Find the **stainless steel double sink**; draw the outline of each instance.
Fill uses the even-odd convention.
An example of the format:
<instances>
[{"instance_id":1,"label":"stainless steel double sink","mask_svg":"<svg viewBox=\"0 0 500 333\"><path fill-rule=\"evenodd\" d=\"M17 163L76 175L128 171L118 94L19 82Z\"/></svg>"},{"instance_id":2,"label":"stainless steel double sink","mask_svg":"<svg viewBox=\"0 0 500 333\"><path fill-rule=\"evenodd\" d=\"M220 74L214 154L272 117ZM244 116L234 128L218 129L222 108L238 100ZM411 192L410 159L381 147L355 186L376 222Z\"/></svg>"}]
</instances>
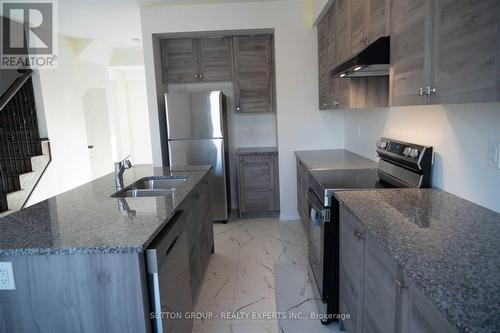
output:
<instances>
[{"instance_id":1,"label":"stainless steel double sink","mask_svg":"<svg viewBox=\"0 0 500 333\"><path fill-rule=\"evenodd\" d=\"M177 187L182 186L182 184L189 178L185 176L155 176L151 177L144 177L135 182L112 195L111 197L117 198L136 197L148 197L169 196Z\"/></svg>"}]
</instances>

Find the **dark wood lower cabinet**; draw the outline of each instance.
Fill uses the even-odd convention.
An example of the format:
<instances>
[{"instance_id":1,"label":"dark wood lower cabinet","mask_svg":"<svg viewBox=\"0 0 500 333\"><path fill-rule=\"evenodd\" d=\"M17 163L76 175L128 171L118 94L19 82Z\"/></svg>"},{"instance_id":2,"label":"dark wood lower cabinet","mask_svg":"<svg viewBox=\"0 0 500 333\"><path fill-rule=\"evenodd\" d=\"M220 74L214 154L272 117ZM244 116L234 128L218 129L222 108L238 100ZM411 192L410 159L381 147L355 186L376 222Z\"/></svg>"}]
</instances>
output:
<instances>
[{"instance_id":1,"label":"dark wood lower cabinet","mask_svg":"<svg viewBox=\"0 0 500 333\"><path fill-rule=\"evenodd\" d=\"M209 189L208 180L199 185L199 188L194 190L187 203L186 210L188 213L187 221L189 258L189 263L191 275L191 289L193 301L195 301L202 283L206 269L208 265L209 257L213 250L213 225L210 206L209 195Z\"/></svg>"},{"instance_id":2,"label":"dark wood lower cabinet","mask_svg":"<svg viewBox=\"0 0 500 333\"><path fill-rule=\"evenodd\" d=\"M35 332L81 332L104 333L153 333L153 321L151 317L152 286L145 251L140 253L43 255L4 257L0 257L0 261L13 262L15 280L17 289L12 291L0 291L0 332L30 333ZM214 245L213 227L209 199L209 176L207 175L185 200L174 217L181 215L182 232L177 233L172 241L170 230L163 230L151 244L158 253L156 269L160 286L165 286L158 294L168 299L167 305L174 311L193 311L192 305L196 300ZM168 325L162 332L186 333L191 332L190 320ZM170 309L162 308L165 312Z\"/></svg>"},{"instance_id":3,"label":"dark wood lower cabinet","mask_svg":"<svg viewBox=\"0 0 500 333\"><path fill-rule=\"evenodd\" d=\"M309 219L309 215L307 197L308 190L309 184L309 172L307 166L298 158L296 158L297 178L297 204L298 212L306 233L309 231L308 225Z\"/></svg>"},{"instance_id":4,"label":"dark wood lower cabinet","mask_svg":"<svg viewBox=\"0 0 500 333\"><path fill-rule=\"evenodd\" d=\"M13 263L16 286L16 291L0 291L0 332L30 333L37 332L83 332L106 333L135 333L150 332L148 291L144 256L141 252L120 254L23 256L9 257L0 257L0 261L8 261Z\"/></svg>"},{"instance_id":5,"label":"dark wood lower cabinet","mask_svg":"<svg viewBox=\"0 0 500 333\"><path fill-rule=\"evenodd\" d=\"M277 152L263 154L263 153L256 154L252 153L238 153L238 177L239 199L239 211L240 217L263 216L276 216L279 212L279 187L278 164L278 157Z\"/></svg>"},{"instance_id":6,"label":"dark wood lower cabinet","mask_svg":"<svg viewBox=\"0 0 500 333\"><path fill-rule=\"evenodd\" d=\"M340 313L349 314L350 318L341 323L348 333L382 333L391 332L414 333L451 333L457 331L444 317L421 291L419 287L405 275L400 266L382 250L369 230L347 209L341 205L340 216Z\"/></svg>"}]
</instances>

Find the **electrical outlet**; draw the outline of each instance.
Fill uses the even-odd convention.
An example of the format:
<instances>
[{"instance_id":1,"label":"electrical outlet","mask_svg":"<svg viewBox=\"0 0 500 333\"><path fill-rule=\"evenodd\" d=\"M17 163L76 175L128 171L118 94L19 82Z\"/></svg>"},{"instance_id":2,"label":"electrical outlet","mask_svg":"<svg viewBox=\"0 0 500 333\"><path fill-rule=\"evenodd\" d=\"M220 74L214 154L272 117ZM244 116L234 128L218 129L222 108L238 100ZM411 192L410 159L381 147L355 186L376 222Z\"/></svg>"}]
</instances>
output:
<instances>
[{"instance_id":1,"label":"electrical outlet","mask_svg":"<svg viewBox=\"0 0 500 333\"><path fill-rule=\"evenodd\" d=\"M488 145L488 166L496 168L500 168L499 154L500 148L500 143L498 142L489 142Z\"/></svg>"},{"instance_id":2,"label":"electrical outlet","mask_svg":"<svg viewBox=\"0 0 500 333\"><path fill-rule=\"evenodd\" d=\"M0 262L0 290L14 290L16 289L15 285L12 262Z\"/></svg>"}]
</instances>

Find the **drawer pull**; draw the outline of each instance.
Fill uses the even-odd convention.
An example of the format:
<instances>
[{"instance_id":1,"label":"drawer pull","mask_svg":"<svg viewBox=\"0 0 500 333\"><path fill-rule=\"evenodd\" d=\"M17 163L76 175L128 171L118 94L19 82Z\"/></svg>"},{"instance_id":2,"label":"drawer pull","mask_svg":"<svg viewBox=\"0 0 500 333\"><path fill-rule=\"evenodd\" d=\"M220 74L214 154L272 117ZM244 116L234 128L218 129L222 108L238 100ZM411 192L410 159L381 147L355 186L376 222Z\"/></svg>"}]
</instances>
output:
<instances>
[{"instance_id":1,"label":"drawer pull","mask_svg":"<svg viewBox=\"0 0 500 333\"><path fill-rule=\"evenodd\" d=\"M401 290L408 288L408 285L407 285L400 281L396 279L396 285L400 293L401 292L403 291Z\"/></svg>"},{"instance_id":2,"label":"drawer pull","mask_svg":"<svg viewBox=\"0 0 500 333\"><path fill-rule=\"evenodd\" d=\"M354 230L354 236L359 240L360 240L364 238L364 232L359 230Z\"/></svg>"}]
</instances>

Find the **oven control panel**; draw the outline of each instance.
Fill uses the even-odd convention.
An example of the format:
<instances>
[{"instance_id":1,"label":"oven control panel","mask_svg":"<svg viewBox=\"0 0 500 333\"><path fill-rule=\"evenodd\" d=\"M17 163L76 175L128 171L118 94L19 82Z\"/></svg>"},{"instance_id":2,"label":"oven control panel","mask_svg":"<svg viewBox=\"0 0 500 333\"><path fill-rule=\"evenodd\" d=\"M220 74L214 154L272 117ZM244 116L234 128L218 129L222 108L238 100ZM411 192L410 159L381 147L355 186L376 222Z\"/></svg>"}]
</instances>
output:
<instances>
[{"instance_id":1,"label":"oven control panel","mask_svg":"<svg viewBox=\"0 0 500 333\"><path fill-rule=\"evenodd\" d=\"M403 157L414 160L418 160L421 155L427 147L399 141L385 138L381 138L376 144L377 150L380 154L380 151L386 152Z\"/></svg>"}]
</instances>

